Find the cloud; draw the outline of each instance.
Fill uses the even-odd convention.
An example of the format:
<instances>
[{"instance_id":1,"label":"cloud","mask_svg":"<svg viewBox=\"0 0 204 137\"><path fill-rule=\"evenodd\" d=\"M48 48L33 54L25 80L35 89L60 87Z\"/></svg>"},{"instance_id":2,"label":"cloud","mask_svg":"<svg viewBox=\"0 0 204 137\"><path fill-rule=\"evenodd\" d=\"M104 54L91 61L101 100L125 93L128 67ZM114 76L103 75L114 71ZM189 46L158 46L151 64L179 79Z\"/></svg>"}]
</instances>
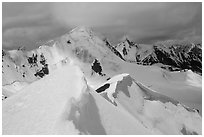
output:
<instances>
[{"instance_id":1,"label":"cloud","mask_svg":"<svg viewBox=\"0 0 204 137\"><path fill-rule=\"evenodd\" d=\"M25 46L28 49L32 49L37 47L41 44L48 40L53 39L62 35L66 33L67 28L65 28L61 26L57 27L58 26L37 26L35 27L27 27L11 28L6 30L3 35L3 47L7 49L17 48L21 46Z\"/></svg>"},{"instance_id":2,"label":"cloud","mask_svg":"<svg viewBox=\"0 0 204 137\"><path fill-rule=\"evenodd\" d=\"M67 32L68 27L61 26L61 25L57 23L50 13L50 4L47 4L43 3L44 4L36 3L21 3L23 4L17 3L3 3L3 11L2 30L3 48L8 49L17 48L20 46L24 46L28 49L32 49L38 47L40 42L41 43L59 36L62 35Z\"/></svg>"},{"instance_id":3,"label":"cloud","mask_svg":"<svg viewBox=\"0 0 204 137\"><path fill-rule=\"evenodd\" d=\"M86 25L90 26L96 29L100 32L107 33L103 31L105 30L111 35L117 35L115 39L120 39L117 37L122 37L122 35L126 34L128 35L138 42L149 43L159 40L164 40L170 38L176 38L183 39L186 34L181 33L187 29L189 30L196 31L201 29L201 12L202 10L201 3L70 3L65 4L59 3L53 6L55 17L59 22L64 23L69 26ZM180 36L179 34L184 34Z\"/></svg>"},{"instance_id":4,"label":"cloud","mask_svg":"<svg viewBox=\"0 0 204 137\"><path fill-rule=\"evenodd\" d=\"M54 3L52 9L53 7L53 13L58 21L72 26L85 25L94 27L105 26L110 26L114 25L118 26L123 25L128 25L129 19L130 21L130 16L137 14L139 14L144 11L149 11L154 10L158 7L154 7L162 4L159 3L157 4L149 3L148 4L142 3L94 3Z\"/></svg>"},{"instance_id":5,"label":"cloud","mask_svg":"<svg viewBox=\"0 0 204 137\"><path fill-rule=\"evenodd\" d=\"M163 3L159 2L155 3L93 3L72 3L67 3L3 3L3 19L2 23L3 35L3 43L7 43L7 47L10 40L10 44L17 43L14 41L25 44L30 43L34 44L37 40L44 41L51 39L55 36L60 35L77 26L84 25L91 27L96 31L105 35L114 43L117 43L124 35L128 35L130 38L138 43L146 43L150 44L160 40L177 39L182 39L201 40L202 34L202 3Z\"/></svg>"}]
</instances>

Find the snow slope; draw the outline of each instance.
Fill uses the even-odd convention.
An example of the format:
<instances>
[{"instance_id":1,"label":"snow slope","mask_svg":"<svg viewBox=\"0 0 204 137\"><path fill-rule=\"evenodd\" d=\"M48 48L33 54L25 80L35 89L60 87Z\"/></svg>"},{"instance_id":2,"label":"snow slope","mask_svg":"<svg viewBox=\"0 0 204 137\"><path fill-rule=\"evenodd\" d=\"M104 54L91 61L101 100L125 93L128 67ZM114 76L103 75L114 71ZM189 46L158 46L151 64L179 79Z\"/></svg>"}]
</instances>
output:
<instances>
[{"instance_id":1,"label":"snow slope","mask_svg":"<svg viewBox=\"0 0 204 137\"><path fill-rule=\"evenodd\" d=\"M123 75L118 75L109 80L102 86L96 90L99 93L108 101L114 105L119 108L123 108L131 114L143 124L147 129L151 129L151 131L157 132L162 134L197 134L201 134L202 128L201 129L202 122L201 118L196 110L191 109L181 104L177 101L168 97L158 93L146 87L142 83L137 82L133 79L127 74L121 74ZM184 129L186 132L184 133Z\"/></svg>"},{"instance_id":2,"label":"snow slope","mask_svg":"<svg viewBox=\"0 0 204 137\"><path fill-rule=\"evenodd\" d=\"M27 86L28 85L30 85L28 83L24 82L17 82L17 81L10 84L6 85L5 84L2 88L2 93L4 96L9 97L16 93L20 90Z\"/></svg>"},{"instance_id":3,"label":"snow slope","mask_svg":"<svg viewBox=\"0 0 204 137\"><path fill-rule=\"evenodd\" d=\"M71 122L64 121L63 123L59 123L63 129L58 129L54 126L61 120L62 116L62 111L66 111L66 105L71 97L78 97L81 91L84 87L83 81L81 73L77 67L71 67L67 66L69 67L60 68L53 73L53 75L50 75L40 80L33 83L18 93L3 101L3 108L2 112L3 116L2 118L3 122L3 134L58 134L63 134L67 130L69 130L65 133L72 134L77 132Z\"/></svg>"},{"instance_id":4,"label":"snow slope","mask_svg":"<svg viewBox=\"0 0 204 137\"><path fill-rule=\"evenodd\" d=\"M117 109L113 106L107 102L99 95L87 87L86 82L81 71L76 66L66 65L59 69L54 72L50 75L40 80L33 83L18 93L3 102L3 134L151 134L151 132L146 129L135 119L128 113ZM123 121L119 120L122 118L126 119ZM130 126L128 129L124 128Z\"/></svg>"},{"instance_id":5,"label":"snow slope","mask_svg":"<svg viewBox=\"0 0 204 137\"><path fill-rule=\"evenodd\" d=\"M191 83L189 83L189 76L188 71L184 72L170 72L162 69L156 66L147 67L141 66L135 66L130 63L129 63L127 68L127 65L122 66L121 69L118 74L124 73L128 73L136 80L140 82L154 90L158 92L173 98L192 108L195 108L199 110L201 115L202 113L202 88L201 84L202 78L201 76L194 73L190 73L194 75L194 79L191 78Z\"/></svg>"},{"instance_id":6,"label":"snow slope","mask_svg":"<svg viewBox=\"0 0 204 137\"><path fill-rule=\"evenodd\" d=\"M145 86L133 84L128 87L128 91L118 90L119 91L114 90L117 82L124 81L120 87L121 88L127 88L128 81L124 80L125 77L129 77L129 75L125 74L114 77L108 81L115 87L108 91L103 91L108 93L109 97L108 98L112 96L117 105L111 103L105 98L89 87L83 73L78 66L74 65L72 61L68 60L66 64L58 64L58 68L51 74L31 84L16 94L3 101L2 118L3 125L2 126L4 135L9 134L71 134L150 134L201 134L201 118L196 111L189 109L189 111L179 104L175 105L169 102L172 101L156 93L150 93L153 91L146 91ZM129 92L130 98L126 96L125 92Z\"/></svg>"}]
</instances>

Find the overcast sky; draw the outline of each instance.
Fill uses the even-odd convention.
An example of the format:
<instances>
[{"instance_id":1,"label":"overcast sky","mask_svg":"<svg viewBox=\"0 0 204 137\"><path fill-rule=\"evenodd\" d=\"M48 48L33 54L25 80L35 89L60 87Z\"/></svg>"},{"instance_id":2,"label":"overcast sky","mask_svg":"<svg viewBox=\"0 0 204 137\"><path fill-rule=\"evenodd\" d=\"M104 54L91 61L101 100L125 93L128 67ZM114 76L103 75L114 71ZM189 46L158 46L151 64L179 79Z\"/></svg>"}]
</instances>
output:
<instances>
[{"instance_id":1,"label":"overcast sky","mask_svg":"<svg viewBox=\"0 0 204 137\"><path fill-rule=\"evenodd\" d=\"M133 40L137 43L143 43L150 44L159 41L177 39L184 39L201 42L202 32L202 7L201 3L2 3L2 28L3 48L8 49L16 48L20 46L25 46L28 50L40 45L40 43L59 36L69 31L73 28L77 26L83 25L91 27L95 31L104 35L113 43L119 42L124 35L128 35Z\"/></svg>"}]
</instances>

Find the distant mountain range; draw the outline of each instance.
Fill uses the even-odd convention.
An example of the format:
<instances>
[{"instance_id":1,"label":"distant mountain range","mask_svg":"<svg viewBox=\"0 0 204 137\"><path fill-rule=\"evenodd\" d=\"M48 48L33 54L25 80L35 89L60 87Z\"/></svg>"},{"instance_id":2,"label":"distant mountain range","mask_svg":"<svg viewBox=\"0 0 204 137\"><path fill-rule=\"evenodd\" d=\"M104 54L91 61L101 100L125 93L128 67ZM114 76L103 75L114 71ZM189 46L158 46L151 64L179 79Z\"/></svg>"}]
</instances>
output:
<instances>
[{"instance_id":1,"label":"distant mountain range","mask_svg":"<svg viewBox=\"0 0 204 137\"><path fill-rule=\"evenodd\" d=\"M137 44L131 41L127 38L124 41L115 46L115 48L120 54L119 56L117 52L116 52L118 56L125 60L129 62L132 62L143 65L154 65L156 64L165 69L172 71L178 71L187 69L202 75L202 48L201 44L196 44L188 42L180 41L173 41L159 42L152 45Z\"/></svg>"}]
</instances>

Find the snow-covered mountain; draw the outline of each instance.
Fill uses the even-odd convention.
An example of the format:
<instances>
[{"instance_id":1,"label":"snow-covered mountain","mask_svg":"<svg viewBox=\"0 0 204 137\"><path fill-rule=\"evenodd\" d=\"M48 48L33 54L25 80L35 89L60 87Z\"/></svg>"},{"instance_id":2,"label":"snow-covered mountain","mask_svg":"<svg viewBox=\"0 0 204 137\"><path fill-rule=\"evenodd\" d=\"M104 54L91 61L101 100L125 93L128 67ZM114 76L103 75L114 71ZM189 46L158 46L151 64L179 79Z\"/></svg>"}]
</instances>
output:
<instances>
[{"instance_id":1,"label":"snow-covered mountain","mask_svg":"<svg viewBox=\"0 0 204 137\"><path fill-rule=\"evenodd\" d=\"M151 90L140 83L138 83L127 74L122 74L114 77L109 80L101 87L96 90L96 91L89 86L83 73L79 67L72 64L71 60L67 60L67 63L60 63L59 67L51 74L31 84L16 94L3 101L3 118L3 134L201 134L201 117L196 110L191 109L182 105L176 101ZM109 88L101 88L108 84L109 84Z\"/></svg>"},{"instance_id":2,"label":"snow-covered mountain","mask_svg":"<svg viewBox=\"0 0 204 137\"><path fill-rule=\"evenodd\" d=\"M201 134L202 94L202 80L201 76L191 71L177 71L171 72L156 66L145 66L127 62L122 54L113 47L107 39L103 40L90 29L85 27L77 27L68 33L60 37L48 42L36 49L30 51L26 51L22 49L9 51L2 50L2 83L3 99L2 106L3 134Z\"/></svg>"},{"instance_id":3,"label":"snow-covered mountain","mask_svg":"<svg viewBox=\"0 0 204 137\"><path fill-rule=\"evenodd\" d=\"M196 44L184 41L175 41L171 40L162 42L158 42L152 45L137 44L131 41L127 38L124 41L115 46L115 47L121 54L123 58L127 61L132 62L136 62L137 64L148 65L158 64L159 63L162 68L172 71L189 69L201 75L202 73L202 51L201 46L200 44Z\"/></svg>"},{"instance_id":4,"label":"snow-covered mountain","mask_svg":"<svg viewBox=\"0 0 204 137\"><path fill-rule=\"evenodd\" d=\"M2 50L2 60L3 86L7 85L11 85L17 82L20 83L30 83L49 74L57 68L57 63L69 57L84 70L88 76L98 75L103 77L104 80L108 78L106 74L102 72L102 69L99 63L105 61L106 63L111 62L117 62L118 58L115 54L113 54L105 44L104 41L100 40L99 38L92 34L93 32L87 28L83 27L79 27L66 34L65 35L54 40L48 42L36 49L29 51L18 50L6 51ZM9 93L4 93L7 97Z\"/></svg>"}]
</instances>

